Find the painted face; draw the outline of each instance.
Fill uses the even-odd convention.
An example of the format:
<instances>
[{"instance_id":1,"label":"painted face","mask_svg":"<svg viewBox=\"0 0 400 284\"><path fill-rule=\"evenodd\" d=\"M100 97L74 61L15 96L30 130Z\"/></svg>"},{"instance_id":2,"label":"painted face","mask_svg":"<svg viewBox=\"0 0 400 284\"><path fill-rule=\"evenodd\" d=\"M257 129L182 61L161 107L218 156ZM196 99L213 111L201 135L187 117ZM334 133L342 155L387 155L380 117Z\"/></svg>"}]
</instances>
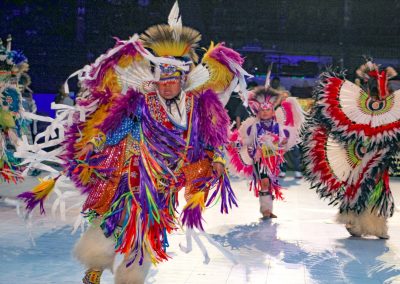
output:
<instances>
[{"instance_id":1,"label":"painted face","mask_svg":"<svg viewBox=\"0 0 400 284\"><path fill-rule=\"evenodd\" d=\"M262 103L260 106L258 114L258 116L261 120L265 120L270 119L274 116L274 111L273 107L271 103Z\"/></svg>"},{"instance_id":2,"label":"painted face","mask_svg":"<svg viewBox=\"0 0 400 284\"><path fill-rule=\"evenodd\" d=\"M261 120L266 120L270 119L274 116L274 112L273 109L263 109L259 111L258 115Z\"/></svg>"},{"instance_id":3,"label":"painted face","mask_svg":"<svg viewBox=\"0 0 400 284\"><path fill-rule=\"evenodd\" d=\"M165 99L171 99L177 96L181 91L181 81L178 79L174 80L170 80L162 81L156 83L159 94Z\"/></svg>"}]
</instances>

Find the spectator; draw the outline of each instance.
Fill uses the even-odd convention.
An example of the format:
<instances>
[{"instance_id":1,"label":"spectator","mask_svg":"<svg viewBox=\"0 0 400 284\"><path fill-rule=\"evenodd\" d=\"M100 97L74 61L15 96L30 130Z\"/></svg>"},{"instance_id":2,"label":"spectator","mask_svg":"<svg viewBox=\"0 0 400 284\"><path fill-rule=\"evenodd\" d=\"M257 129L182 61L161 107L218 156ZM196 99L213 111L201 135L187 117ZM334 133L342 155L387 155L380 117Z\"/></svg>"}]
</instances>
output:
<instances>
[{"instance_id":1,"label":"spectator","mask_svg":"<svg viewBox=\"0 0 400 284\"><path fill-rule=\"evenodd\" d=\"M224 107L227 109L229 117L230 117L231 123L234 123L234 128L239 128L241 124L241 122L248 118L249 114L247 110L244 106L239 94L236 92L232 92L231 96L226 106ZM249 90L253 89L258 84L255 82L249 82L247 86Z\"/></svg>"},{"instance_id":2,"label":"spectator","mask_svg":"<svg viewBox=\"0 0 400 284\"><path fill-rule=\"evenodd\" d=\"M274 89L278 91L286 91L285 87L281 85L280 80L280 78L278 77L274 77L271 81L270 86Z\"/></svg>"},{"instance_id":3,"label":"spectator","mask_svg":"<svg viewBox=\"0 0 400 284\"><path fill-rule=\"evenodd\" d=\"M74 106L74 100L68 95L70 94L66 94L64 90L63 86L62 84L57 95L55 98L55 103L58 104L63 104L71 106Z\"/></svg>"}]
</instances>

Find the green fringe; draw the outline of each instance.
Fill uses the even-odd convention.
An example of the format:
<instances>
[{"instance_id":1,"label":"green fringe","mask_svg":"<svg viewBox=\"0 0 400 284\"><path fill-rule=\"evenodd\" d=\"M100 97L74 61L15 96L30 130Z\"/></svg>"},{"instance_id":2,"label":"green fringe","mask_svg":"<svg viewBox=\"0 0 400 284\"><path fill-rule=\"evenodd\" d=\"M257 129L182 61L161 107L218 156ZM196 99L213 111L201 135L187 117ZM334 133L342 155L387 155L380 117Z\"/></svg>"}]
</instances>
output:
<instances>
[{"instance_id":1,"label":"green fringe","mask_svg":"<svg viewBox=\"0 0 400 284\"><path fill-rule=\"evenodd\" d=\"M383 186L383 179L381 179L376 185L371 193L369 198L368 203L370 205L376 204L376 203L379 199L382 193L384 187Z\"/></svg>"}]
</instances>

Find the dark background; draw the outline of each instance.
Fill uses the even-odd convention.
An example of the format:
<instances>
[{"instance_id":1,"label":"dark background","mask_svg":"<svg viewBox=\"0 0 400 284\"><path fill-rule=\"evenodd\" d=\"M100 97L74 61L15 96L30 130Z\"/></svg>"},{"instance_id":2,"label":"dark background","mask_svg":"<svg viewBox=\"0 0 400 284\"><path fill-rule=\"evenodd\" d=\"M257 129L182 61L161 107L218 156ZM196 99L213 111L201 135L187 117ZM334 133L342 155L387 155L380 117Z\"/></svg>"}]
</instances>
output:
<instances>
[{"instance_id":1,"label":"dark background","mask_svg":"<svg viewBox=\"0 0 400 284\"><path fill-rule=\"evenodd\" d=\"M331 56L333 64L348 69L351 73L363 60L362 55L372 56L397 67L400 56L400 1L311 0L271 0L245 1L233 0L229 1L213 0L206 1L182 0L179 3L185 25L198 29L203 35L202 46L207 47L212 39L217 42L224 41L228 45L240 50L249 59L246 68L255 73L264 71L266 53L322 56ZM69 74L86 64L92 62L114 44L113 36L125 39L134 34L143 32L150 25L167 22L167 17L174 2L173 0L90 0L14 1L2 0L0 4L0 36L4 39L10 33L13 37L13 49L23 50L31 64L32 88L35 92L57 92L59 86ZM279 75L286 69L285 76L295 75L302 76L302 69L306 68L309 76L317 75L321 68L310 65L301 66L292 74L293 68L285 66L274 71Z\"/></svg>"}]
</instances>

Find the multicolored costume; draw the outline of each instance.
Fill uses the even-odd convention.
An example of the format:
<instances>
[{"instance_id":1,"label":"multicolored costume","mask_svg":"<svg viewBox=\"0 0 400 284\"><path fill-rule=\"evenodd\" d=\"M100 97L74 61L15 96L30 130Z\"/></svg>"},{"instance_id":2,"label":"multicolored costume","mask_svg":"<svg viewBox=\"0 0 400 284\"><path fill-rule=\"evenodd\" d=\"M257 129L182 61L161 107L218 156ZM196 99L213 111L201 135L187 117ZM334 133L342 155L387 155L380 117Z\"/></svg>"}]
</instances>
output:
<instances>
[{"instance_id":1,"label":"multicolored costume","mask_svg":"<svg viewBox=\"0 0 400 284\"><path fill-rule=\"evenodd\" d=\"M18 84L19 79L27 64L27 58L20 52L11 50L11 35L7 40L7 47L4 47L0 38L0 183L5 182L12 182L17 183L23 179L22 174L23 169L19 164L20 162L14 154L18 141L21 137L26 126L26 122L23 116L24 110L22 106L22 98Z\"/></svg>"},{"instance_id":2,"label":"multicolored costume","mask_svg":"<svg viewBox=\"0 0 400 284\"><path fill-rule=\"evenodd\" d=\"M294 98L290 98L282 102L275 112L273 117L265 120L262 119L257 115L260 110L273 110L276 97L264 92L259 94L250 93L248 102L252 112L257 117L251 117L244 121L238 131L233 132L230 138L231 144L226 148L230 159L231 169L235 172L248 177L252 176L253 180L250 186L251 191L254 185L254 194L260 199L260 211L265 216L265 212L272 213L273 199L283 199L281 188L278 181L278 177L284 153L298 143L298 138L299 130L303 121L303 113L300 107ZM269 180L268 190L262 185L263 178ZM276 90L265 90L270 93Z\"/></svg>"},{"instance_id":3,"label":"multicolored costume","mask_svg":"<svg viewBox=\"0 0 400 284\"><path fill-rule=\"evenodd\" d=\"M400 93L391 89L388 79L397 74L391 67L380 71L377 65L369 61L358 69L357 73L365 82L364 89L345 79L344 74L328 72L322 74L320 84L315 93L316 103L309 116L307 124L303 132L304 159L306 168L306 176L321 198L328 198L333 205L339 205L338 221L346 224L348 230L353 236L374 235L383 238L388 238L387 232L386 219L393 214L394 206L393 199L389 186L389 176L388 171L391 158L398 149L398 143L400 136Z\"/></svg>"},{"instance_id":4,"label":"multicolored costume","mask_svg":"<svg viewBox=\"0 0 400 284\"><path fill-rule=\"evenodd\" d=\"M84 280L88 283L97 283L102 270L112 268L115 252L125 254L125 260L116 273L116 283L124 283L123 279L135 282L143 280L151 262L156 263L167 260L168 234L180 226L177 211L179 191L184 187L186 203L182 213L182 223L188 227L202 229L202 213L205 207L221 199L221 213L228 213L228 209L237 203L226 173L219 177L213 173L213 163L224 163L223 146L228 140L229 119L223 106L232 91L238 84L245 88L244 71L241 67L243 60L239 54L221 44L211 44L199 65L195 49L201 37L198 31L182 26L177 3L169 15L169 25L159 25L148 28L141 36L134 35L127 41L117 40L116 46L97 59L95 63L79 71L78 76L85 91L79 98L74 113L69 117L73 121L65 135L63 159L65 169L63 174L69 176L87 197L82 210L94 224L81 238L75 249L76 256L89 270ZM19 196L27 201L28 208L33 209L38 203L43 207L43 201L50 192L58 177L45 181L32 191ZM166 99L160 95L154 84L167 84L178 79L182 85L182 91L174 98ZM94 152L84 156L80 152L89 143L94 144Z\"/></svg>"}]
</instances>

